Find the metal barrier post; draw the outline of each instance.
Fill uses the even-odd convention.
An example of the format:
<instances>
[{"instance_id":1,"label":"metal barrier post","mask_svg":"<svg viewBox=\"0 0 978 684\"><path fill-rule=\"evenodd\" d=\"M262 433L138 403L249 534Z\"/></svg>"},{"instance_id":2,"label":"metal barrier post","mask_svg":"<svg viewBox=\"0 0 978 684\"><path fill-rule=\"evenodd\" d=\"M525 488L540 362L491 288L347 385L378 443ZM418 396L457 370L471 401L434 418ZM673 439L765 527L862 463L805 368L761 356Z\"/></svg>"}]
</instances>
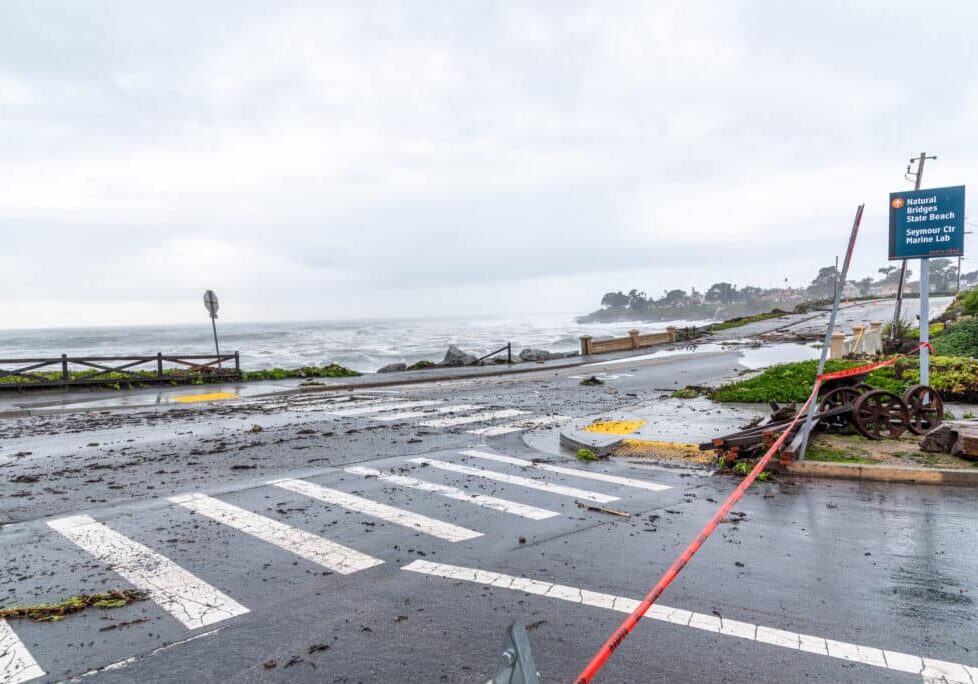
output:
<instances>
[{"instance_id":1,"label":"metal barrier post","mask_svg":"<svg viewBox=\"0 0 978 684\"><path fill-rule=\"evenodd\" d=\"M508 628L502 644L502 652L494 674L489 684L539 684L539 678L531 651L528 637L524 627L514 622Z\"/></svg>"}]
</instances>

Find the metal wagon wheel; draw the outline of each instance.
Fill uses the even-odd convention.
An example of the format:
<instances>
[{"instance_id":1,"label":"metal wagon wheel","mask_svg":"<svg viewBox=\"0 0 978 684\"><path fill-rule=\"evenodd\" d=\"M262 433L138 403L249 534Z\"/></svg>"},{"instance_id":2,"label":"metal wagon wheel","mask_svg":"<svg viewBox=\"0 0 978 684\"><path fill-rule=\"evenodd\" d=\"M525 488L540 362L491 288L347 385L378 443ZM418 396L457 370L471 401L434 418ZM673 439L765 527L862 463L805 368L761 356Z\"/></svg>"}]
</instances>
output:
<instances>
[{"instance_id":1,"label":"metal wagon wheel","mask_svg":"<svg viewBox=\"0 0 978 684\"><path fill-rule=\"evenodd\" d=\"M821 400L819 404L819 413L824 413L830 410L852 405L861 394L855 387L843 386L834 389L827 393ZM835 428L840 428L845 426L849 421L847 416L851 414L840 414L822 420L829 426Z\"/></svg>"},{"instance_id":2,"label":"metal wagon wheel","mask_svg":"<svg viewBox=\"0 0 978 684\"><path fill-rule=\"evenodd\" d=\"M856 428L861 434L870 439L879 440L887 438L897 438L906 430L909 424L909 415L907 406L899 395L888 391L876 390L861 395L853 404L853 422Z\"/></svg>"},{"instance_id":3,"label":"metal wagon wheel","mask_svg":"<svg viewBox=\"0 0 978 684\"><path fill-rule=\"evenodd\" d=\"M907 406L909 415L909 430L915 434L921 435L942 423L943 417L943 402L939 393L931 387L926 385L916 385L909 388L903 395L903 399Z\"/></svg>"},{"instance_id":4,"label":"metal wagon wheel","mask_svg":"<svg viewBox=\"0 0 978 684\"><path fill-rule=\"evenodd\" d=\"M860 383L855 386L855 388L858 392L863 393L874 391L875 389L874 387L866 383Z\"/></svg>"}]
</instances>

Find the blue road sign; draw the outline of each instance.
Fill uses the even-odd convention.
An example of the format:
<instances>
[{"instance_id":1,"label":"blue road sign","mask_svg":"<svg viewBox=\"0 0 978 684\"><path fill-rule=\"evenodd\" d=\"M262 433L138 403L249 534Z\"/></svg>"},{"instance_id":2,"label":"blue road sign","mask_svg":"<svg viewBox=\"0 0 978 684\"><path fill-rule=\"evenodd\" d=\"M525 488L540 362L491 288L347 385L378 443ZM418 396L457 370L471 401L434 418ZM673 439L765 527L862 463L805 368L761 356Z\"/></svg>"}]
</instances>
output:
<instances>
[{"instance_id":1,"label":"blue road sign","mask_svg":"<svg viewBox=\"0 0 978 684\"><path fill-rule=\"evenodd\" d=\"M941 188L891 193L889 207L889 260L938 257L959 256L963 255L965 203L965 185Z\"/></svg>"}]
</instances>

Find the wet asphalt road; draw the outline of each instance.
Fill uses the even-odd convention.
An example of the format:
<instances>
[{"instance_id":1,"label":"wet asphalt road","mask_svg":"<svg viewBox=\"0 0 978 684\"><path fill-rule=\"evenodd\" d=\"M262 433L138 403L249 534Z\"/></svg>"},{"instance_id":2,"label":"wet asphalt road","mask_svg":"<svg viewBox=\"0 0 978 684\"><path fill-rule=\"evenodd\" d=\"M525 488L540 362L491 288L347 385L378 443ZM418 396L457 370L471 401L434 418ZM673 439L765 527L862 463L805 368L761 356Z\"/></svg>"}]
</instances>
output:
<instances>
[{"instance_id":1,"label":"wet asphalt road","mask_svg":"<svg viewBox=\"0 0 978 684\"><path fill-rule=\"evenodd\" d=\"M312 395L177 409L40 417L0 422L0 606L55 600L74 593L150 585L154 598L110 611L88 610L57 623L12 622L0 637L0 677L15 681L13 657L29 653L41 682L92 673L98 681L483 682L494 667L504 630L513 619L531 625L530 637L543 681L569 681L690 539L735 485L726 477L611 462L589 465L527 447L527 434L539 442L558 420L613 414L627 406L662 401L665 388L713 382L741 370L735 351L615 365L601 387L580 387L581 368L385 391ZM607 682L977 681L978 494L971 490L784 479L756 484L664 596L658 619L646 619L616 653L600 679ZM498 458L541 459L557 471ZM207 496L179 504L167 498L197 492ZM612 508L632 515L624 519L585 506Z\"/></svg>"}]
</instances>

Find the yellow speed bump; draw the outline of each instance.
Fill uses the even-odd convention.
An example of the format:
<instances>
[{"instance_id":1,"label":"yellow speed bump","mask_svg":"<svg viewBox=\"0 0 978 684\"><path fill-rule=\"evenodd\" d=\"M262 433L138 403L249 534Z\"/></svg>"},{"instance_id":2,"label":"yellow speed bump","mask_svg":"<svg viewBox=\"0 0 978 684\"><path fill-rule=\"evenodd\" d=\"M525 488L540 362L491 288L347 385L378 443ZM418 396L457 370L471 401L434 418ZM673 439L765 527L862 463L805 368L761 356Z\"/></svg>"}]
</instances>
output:
<instances>
[{"instance_id":1,"label":"yellow speed bump","mask_svg":"<svg viewBox=\"0 0 978 684\"><path fill-rule=\"evenodd\" d=\"M634 432L646 424L646 420L631 420L629 421L597 421L583 428L583 431L589 432L615 434L621 435L630 434Z\"/></svg>"},{"instance_id":2,"label":"yellow speed bump","mask_svg":"<svg viewBox=\"0 0 978 684\"><path fill-rule=\"evenodd\" d=\"M226 392L216 392L218 393L197 394L176 396L172 397L173 401L184 403L188 403L212 401L237 398L239 397L236 393Z\"/></svg>"}]
</instances>

